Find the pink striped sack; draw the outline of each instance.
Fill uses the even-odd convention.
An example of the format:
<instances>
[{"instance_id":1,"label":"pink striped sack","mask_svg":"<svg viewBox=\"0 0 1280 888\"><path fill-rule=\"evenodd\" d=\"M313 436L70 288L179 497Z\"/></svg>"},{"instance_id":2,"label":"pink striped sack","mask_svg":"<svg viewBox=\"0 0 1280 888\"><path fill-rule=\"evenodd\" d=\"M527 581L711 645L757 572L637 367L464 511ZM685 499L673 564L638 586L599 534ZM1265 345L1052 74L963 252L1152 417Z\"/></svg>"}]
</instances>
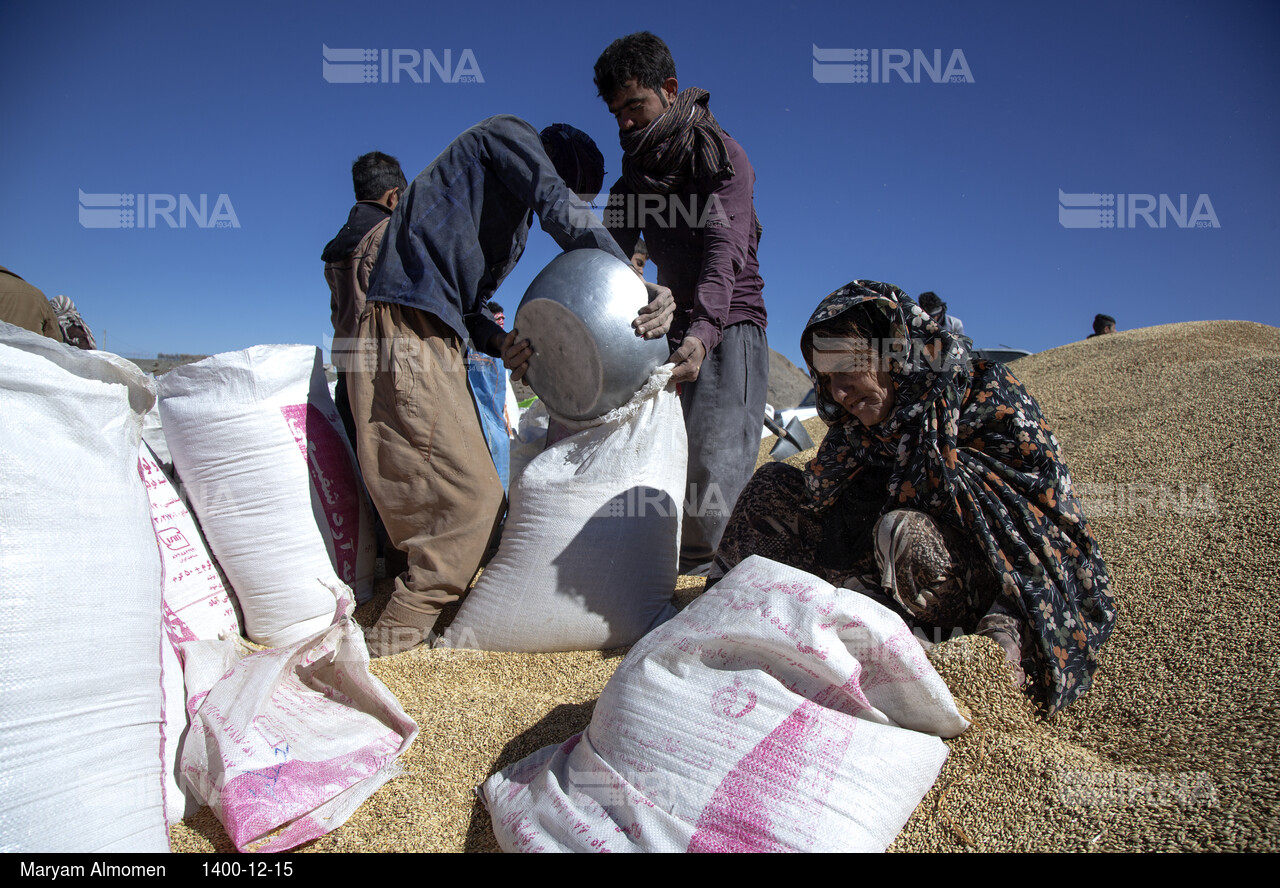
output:
<instances>
[{"instance_id":1,"label":"pink striped sack","mask_svg":"<svg viewBox=\"0 0 1280 888\"><path fill-rule=\"evenodd\" d=\"M164 683L163 753L165 768L165 817L171 825L195 813L200 805L185 786L178 772L179 751L187 730L183 673L175 645L192 640L236 637L241 634L240 621L234 601L186 503L161 466L159 457L144 440L138 454L138 473L149 499L150 512L162 569L162 607L165 636L161 643Z\"/></svg>"},{"instance_id":2,"label":"pink striped sack","mask_svg":"<svg viewBox=\"0 0 1280 888\"><path fill-rule=\"evenodd\" d=\"M605 687L587 730L558 746L545 748L490 778L479 790L505 851L884 851L938 776L948 752L940 737L953 737L968 729L948 690L901 618L862 595L833 587L810 574L753 556L675 617L638 642Z\"/></svg>"},{"instance_id":3,"label":"pink striped sack","mask_svg":"<svg viewBox=\"0 0 1280 888\"><path fill-rule=\"evenodd\" d=\"M188 506L161 466L159 458L144 441L139 452L138 471L149 497L152 521L164 571L163 604L166 630L175 643L199 639L213 639L241 634L241 623L236 604Z\"/></svg>"},{"instance_id":4,"label":"pink striped sack","mask_svg":"<svg viewBox=\"0 0 1280 888\"><path fill-rule=\"evenodd\" d=\"M181 774L201 799L214 811L239 851L281 851L316 838L340 826L378 788L401 771L398 759L414 741L419 729L386 686L368 672L368 657L360 627L349 617L350 599L342 598L334 624L297 644L254 653L240 639L186 642L178 647L185 665L190 730L182 747Z\"/></svg>"}]
</instances>

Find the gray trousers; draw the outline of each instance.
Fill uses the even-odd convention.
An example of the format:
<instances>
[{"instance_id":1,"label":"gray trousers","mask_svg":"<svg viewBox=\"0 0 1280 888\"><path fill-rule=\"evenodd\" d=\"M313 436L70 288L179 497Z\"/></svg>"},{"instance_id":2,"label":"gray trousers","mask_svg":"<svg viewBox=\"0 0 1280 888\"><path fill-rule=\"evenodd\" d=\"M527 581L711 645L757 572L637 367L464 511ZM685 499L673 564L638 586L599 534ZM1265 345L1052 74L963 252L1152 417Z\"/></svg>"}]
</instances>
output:
<instances>
[{"instance_id":1,"label":"gray trousers","mask_svg":"<svg viewBox=\"0 0 1280 888\"><path fill-rule=\"evenodd\" d=\"M737 498L754 472L761 443L768 382L769 350L764 329L745 321L726 328L721 343L705 358L697 380L681 384L681 398L689 446L687 484L679 566L682 572L711 561Z\"/></svg>"}]
</instances>

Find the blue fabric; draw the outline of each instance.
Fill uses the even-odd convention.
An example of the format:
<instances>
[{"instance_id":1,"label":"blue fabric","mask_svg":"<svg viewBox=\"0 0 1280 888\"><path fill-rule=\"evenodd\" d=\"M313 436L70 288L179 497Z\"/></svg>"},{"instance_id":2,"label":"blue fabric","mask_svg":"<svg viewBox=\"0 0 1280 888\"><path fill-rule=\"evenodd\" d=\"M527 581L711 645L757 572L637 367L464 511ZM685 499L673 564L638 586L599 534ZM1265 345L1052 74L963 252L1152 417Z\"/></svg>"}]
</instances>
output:
<instances>
[{"instance_id":1,"label":"blue fabric","mask_svg":"<svg viewBox=\"0 0 1280 888\"><path fill-rule=\"evenodd\" d=\"M508 490L509 470L510 440L504 412L506 397L506 382L505 371L499 360L470 348L467 357L467 373L472 396L477 408L485 438L504 490Z\"/></svg>"}]
</instances>

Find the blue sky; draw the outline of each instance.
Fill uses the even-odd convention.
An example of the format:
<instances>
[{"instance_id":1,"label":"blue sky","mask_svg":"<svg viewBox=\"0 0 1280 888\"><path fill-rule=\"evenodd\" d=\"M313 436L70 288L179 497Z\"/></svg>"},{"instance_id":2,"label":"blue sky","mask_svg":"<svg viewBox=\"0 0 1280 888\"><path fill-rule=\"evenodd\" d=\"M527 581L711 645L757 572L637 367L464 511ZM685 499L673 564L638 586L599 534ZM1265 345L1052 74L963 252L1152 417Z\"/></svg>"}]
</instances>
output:
<instances>
[{"instance_id":1,"label":"blue sky","mask_svg":"<svg viewBox=\"0 0 1280 888\"><path fill-rule=\"evenodd\" d=\"M614 37L648 28L671 45L681 84L710 90L712 111L748 153L757 175L756 206L765 231L760 254L771 345L799 363L798 332L820 298L854 277L891 281L911 293L937 290L979 346L1003 344L1039 351L1084 337L1099 310L1116 316L1120 329L1189 320L1244 319L1280 326L1280 4L1272 2L1012 2L559 4L413 2L22 4L0 2L0 105L5 133L0 180L0 261L47 293L70 295L107 349L139 357L164 352L213 353L273 342L323 343L331 333L320 251L343 222L351 203L350 161L374 148L396 155L411 179L457 134L490 114L515 113L540 127L559 120L589 131L604 152L611 182L621 166L615 126L590 81L594 59ZM331 83L322 76L322 47L450 52L455 69L469 49L480 82L427 82ZM189 214L186 227L86 227L79 193L101 211L101 195L142 194L159 205L207 195L207 225L221 194L239 227L203 227ZM857 49L868 50L861 69L871 81L870 60L960 55L972 79L938 83L910 63L878 82L818 82L855 76ZM1061 219L1101 219L1080 195L1122 195L1121 207L1177 204L1187 194L1186 228L1174 214L1123 221L1126 227L1066 227ZM557 248L536 230L524 258L496 297L510 309Z\"/></svg>"}]
</instances>

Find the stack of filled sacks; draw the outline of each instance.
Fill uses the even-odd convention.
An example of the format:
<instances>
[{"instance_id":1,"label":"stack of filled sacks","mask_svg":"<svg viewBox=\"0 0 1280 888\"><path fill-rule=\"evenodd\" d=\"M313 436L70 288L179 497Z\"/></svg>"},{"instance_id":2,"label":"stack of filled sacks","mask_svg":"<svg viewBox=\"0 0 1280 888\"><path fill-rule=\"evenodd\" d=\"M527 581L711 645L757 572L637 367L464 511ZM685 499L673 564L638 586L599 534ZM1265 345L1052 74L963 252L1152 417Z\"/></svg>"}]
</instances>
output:
<instances>
[{"instance_id":1,"label":"stack of filled sacks","mask_svg":"<svg viewBox=\"0 0 1280 888\"><path fill-rule=\"evenodd\" d=\"M20 692L6 696L0 731L29 753L8 758L29 793L11 796L2 843L9 850L38 850L54 833L39 826L54 815L60 797L49 785L83 798L87 783L103 786L101 812L82 837L56 837L58 850L161 850L165 825L193 811L198 801L212 804L241 848L292 821L271 847L286 847L333 828L395 771L395 761L416 735L416 727L381 683L369 676L362 635L349 617L351 585L372 586L372 533L348 446L342 437L313 347L264 347L209 359L161 382L165 435L205 533L141 435L145 415L155 405L155 386L130 363L102 352L79 352L6 326L0 339L0 399L14 422L6 425L5 510L0 528L3 599L13 626L65 626L65 635L81 644L100 643L106 625L112 649L63 674L13 660L40 655L40 646L24 642L21 628L8 636L5 658L24 679ZM53 780L27 758L50 762L61 756L62 733L32 730L53 711L70 736L98 739L105 729L94 713L113 693L130 701L106 727L120 738L86 742L86 762ZM249 818L234 810L235 799L253 794L269 778L273 805L258 804ZM65 598L48 593L65 587L91 594L66 618ZM254 655L239 636L243 624L254 640L281 649ZM120 828L154 808L156 822L120 835ZM48 540L63 540L63 551L50 558ZM229 596L218 561L232 581L236 600ZM280 561L297 574L281 577ZM56 603L60 613L39 616Z\"/></svg>"}]
</instances>

